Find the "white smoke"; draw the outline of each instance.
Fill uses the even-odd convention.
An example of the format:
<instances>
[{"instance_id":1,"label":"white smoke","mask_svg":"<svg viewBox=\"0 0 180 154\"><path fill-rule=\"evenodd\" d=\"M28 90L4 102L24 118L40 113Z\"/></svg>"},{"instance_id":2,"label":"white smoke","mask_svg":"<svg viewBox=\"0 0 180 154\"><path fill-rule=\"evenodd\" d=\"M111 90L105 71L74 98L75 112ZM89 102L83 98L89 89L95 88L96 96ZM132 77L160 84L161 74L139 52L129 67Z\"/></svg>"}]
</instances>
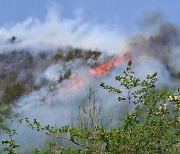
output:
<instances>
[{"instance_id":1,"label":"white smoke","mask_svg":"<svg viewBox=\"0 0 180 154\"><path fill-rule=\"evenodd\" d=\"M52 49L60 47L68 46L90 48L94 49L98 48L102 50L106 50L110 52L117 52L121 48L122 44L123 36L118 29L115 30L108 26L99 24L95 22L91 21L85 21L81 15L77 14L72 18L63 18L62 16L58 16L60 10L51 8L48 13L44 21L38 19L30 17L25 20L14 25L8 27L4 27L0 28L0 52L8 49L11 50L15 48L27 48L33 50L39 50L37 49L45 50ZM13 35L18 39L12 43L8 43L8 41Z\"/></svg>"},{"instance_id":2,"label":"white smoke","mask_svg":"<svg viewBox=\"0 0 180 154\"><path fill-rule=\"evenodd\" d=\"M55 64L50 66L45 70L44 75L46 77L50 80L58 80L60 75L60 73L63 69L62 65L61 65L57 63Z\"/></svg>"},{"instance_id":3,"label":"white smoke","mask_svg":"<svg viewBox=\"0 0 180 154\"><path fill-rule=\"evenodd\" d=\"M51 51L60 47L64 47L68 46L88 48L98 48L103 51L106 51L112 54L119 52L124 53L123 49L124 45L123 41L124 37L119 30L108 27L94 22L84 21L81 15L77 15L73 18L63 18L62 16L58 16L58 10L54 9L50 9L44 21L30 17L24 21L15 24L9 27L4 27L0 28L0 52L17 49L28 49L31 51L36 51L40 50ZM115 76L123 73L124 65L112 70L110 73L101 77L103 78L93 77L88 74L89 66L84 66L80 60L72 61L64 64L58 63L53 63L43 72L38 73L45 76L50 80L58 80L59 76L64 65L72 70L72 72L78 77L66 79L61 83L57 84L55 89L52 90L44 87L37 91L34 91L25 96L22 96L17 102L18 108L14 109L14 112L18 112L21 116L30 118L31 119L35 118L43 124L48 124L62 126L70 123L72 116L77 117L78 111L78 106L80 105L81 101L86 95L86 89L90 84L95 91L98 101L102 99L104 110L108 112L111 108L115 108L119 112L123 110L122 104L118 103L116 95L110 94L99 86L99 82L103 81L109 85L117 86L117 83L114 79ZM142 39L139 35L138 38L135 37L131 46L132 53L138 55L133 66L138 77L145 78L146 75L156 72L158 72L158 85L168 84L172 81L168 71L162 61L154 56L154 54L145 54L152 49L152 44L147 43L152 39L145 39L143 35ZM25 126L19 126L18 129L19 133L17 137L20 144L25 147L31 146L29 143L30 141L34 147L34 144L41 142L44 138L39 137L36 133L31 131ZM177 63L179 55L178 48L170 57L173 62L170 64L179 70ZM80 85L76 90L70 90L74 83L74 80L83 80L83 86ZM18 37L14 42L7 41L13 36ZM146 49L144 57L140 58L142 52L138 50L143 50ZM157 46L153 53L162 49ZM125 51L129 51L127 48Z\"/></svg>"}]
</instances>

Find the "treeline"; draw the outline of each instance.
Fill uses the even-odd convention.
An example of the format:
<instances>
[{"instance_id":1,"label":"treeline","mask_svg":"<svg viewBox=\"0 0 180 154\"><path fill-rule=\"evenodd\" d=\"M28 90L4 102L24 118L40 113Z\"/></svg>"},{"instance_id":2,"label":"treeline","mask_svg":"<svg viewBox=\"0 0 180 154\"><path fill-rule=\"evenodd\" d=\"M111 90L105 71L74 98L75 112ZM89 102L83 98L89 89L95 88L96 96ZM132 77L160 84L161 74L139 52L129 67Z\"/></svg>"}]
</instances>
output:
<instances>
[{"instance_id":1,"label":"treeline","mask_svg":"<svg viewBox=\"0 0 180 154\"><path fill-rule=\"evenodd\" d=\"M68 47L64 49L59 49L53 52L45 51L31 52L26 50L22 50L0 53L0 122L3 122L4 117L8 117L11 112L11 108L14 103L20 96L25 95L33 91L39 90L40 88L45 87L52 90L52 87L56 86L64 80L69 78L72 72L70 68L66 68L66 66L64 66L63 72L61 72L57 81L51 81L43 74L46 69L50 66L58 63L61 65L71 60L80 59L83 61L84 65L91 65L88 60L92 58L95 62L100 55L102 51L96 50L77 48Z\"/></svg>"},{"instance_id":2,"label":"treeline","mask_svg":"<svg viewBox=\"0 0 180 154\"><path fill-rule=\"evenodd\" d=\"M67 62L71 60L79 59L83 60L85 65L91 65L88 62L89 59L92 59L96 61L99 56L100 56L101 52L99 49L95 50L69 47L65 49L58 49L58 50L54 52L40 51L36 53L24 50L19 51L15 51L3 53L0 54L0 103L2 104L6 104L11 103L15 100L20 96L29 92L40 89L42 87L48 84L52 84L53 83L49 83L48 79L42 74L41 73L45 71L48 67L59 62L63 62L61 63ZM63 80L68 78L71 74L71 70L65 68L65 70L61 76L59 78L58 82L62 82ZM40 74L43 76L41 78L38 84L36 81L36 74Z\"/></svg>"}]
</instances>

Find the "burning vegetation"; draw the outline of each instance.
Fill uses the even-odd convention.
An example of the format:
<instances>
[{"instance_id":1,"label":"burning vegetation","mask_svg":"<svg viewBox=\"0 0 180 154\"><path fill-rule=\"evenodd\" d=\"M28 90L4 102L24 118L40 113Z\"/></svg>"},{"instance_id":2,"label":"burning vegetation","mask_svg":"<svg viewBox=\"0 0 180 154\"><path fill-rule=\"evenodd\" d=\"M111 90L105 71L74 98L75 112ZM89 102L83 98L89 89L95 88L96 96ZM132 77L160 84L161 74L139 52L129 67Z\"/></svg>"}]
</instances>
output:
<instances>
[{"instance_id":1,"label":"burning vegetation","mask_svg":"<svg viewBox=\"0 0 180 154\"><path fill-rule=\"evenodd\" d=\"M10 102L16 100L20 95L15 96L12 98L4 98L8 96L5 90L6 85L10 85L16 82L20 82L23 86L27 87L28 91L31 92L39 89L43 87L48 87L52 90L59 84L61 84L64 80L68 79L71 86L65 93L68 93L84 85L84 79L79 77L79 75L73 71L73 67L64 66L68 63L75 60L80 60L87 66L93 66L86 72L90 75L99 77L107 73L115 67L120 66L123 62L131 60L129 53L121 57L117 55L109 57L106 57L106 59L99 61L98 58L101 54L101 50L89 50L85 49L68 47L68 48L64 50L59 48L54 54L43 51L41 51L38 53L32 53L28 51L23 50L19 51L14 51L6 53L1 53L0 56L1 61L0 62L0 90L1 98L9 100L10 99ZM44 73L48 67L55 64L59 64L60 69L64 64L63 69L58 72L59 76L58 80L54 81L48 79L48 78ZM92 59L96 64L89 63ZM35 78L39 78L38 80Z\"/></svg>"},{"instance_id":2,"label":"burning vegetation","mask_svg":"<svg viewBox=\"0 0 180 154\"><path fill-rule=\"evenodd\" d=\"M114 68L112 67L120 66L123 62L128 61L132 60L131 59L130 55L128 54L123 57L121 57L117 56L117 55L110 58L107 59L109 60L104 60L106 61L100 63L100 64L95 65L94 67L89 70L89 72L91 75L95 75L100 76L107 73L112 69Z\"/></svg>"}]
</instances>

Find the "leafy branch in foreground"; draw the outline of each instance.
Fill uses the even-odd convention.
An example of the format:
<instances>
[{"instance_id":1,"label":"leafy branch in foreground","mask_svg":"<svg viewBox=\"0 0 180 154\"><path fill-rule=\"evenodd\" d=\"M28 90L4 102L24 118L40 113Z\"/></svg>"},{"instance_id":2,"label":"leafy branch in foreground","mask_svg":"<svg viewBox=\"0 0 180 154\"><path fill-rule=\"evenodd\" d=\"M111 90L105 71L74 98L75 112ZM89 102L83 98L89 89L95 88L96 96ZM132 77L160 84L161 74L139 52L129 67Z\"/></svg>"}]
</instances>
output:
<instances>
[{"instance_id":1,"label":"leafy branch in foreground","mask_svg":"<svg viewBox=\"0 0 180 154\"><path fill-rule=\"evenodd\" d=\"M131 68L131 62L129 62L127 66L123 76L116 76L115 79L121 83L119 84L127 90L125 94L119 89L115 88L111 86L107 86L105 83L101 83L100 86L109 91L120 95L118 98L119 101L124 101L128 102L128 107L132 104L136 105L135 106L133 114L128 112L127 119L124 119L124 125L113 128L108 132L106 137L109 139L108 144L108 151L116 153L171 153L174 146L178 144L179 124L179 108L178 107L180 102L178 99L174 99L168 100L169 95L173 98L175 94L169 90L158 89L155 85L157 73L152 74L147 76L146 80L141 81L133 75L134 73ZM177 95L179 98L179 93Z\"/></svg>"},{"instance_id":2,"label":"leafy branch in foreground","mask_svg":"<svg viewBox=\"0 0 180 154\"><path fill-rule=\"evenodd\" d=\"M8 153L9 154L16 154L15 149L20 146L14 142L16 142L13 136L17 134L16 130L15 129L11 129L4 125L5 124L0 123L0 128L2 128L6 133L9 137L9 141L7 138L7 140L3 140L1 141L2 145L6 145L7 146L3 148L3 151Z\"/></svg>"},{"instance_id":3,"label":"leafy branch in foreground","mask_svg":"<svg viewBox=\"0 0 180 154\"><path fill-rule=\"evenodd\" d=\"M111 92L115 93L119 95L118 100L121 101L125 101L129 103L130 104L137 104L142 103L142 102L148 91L154 88L155 88L155 83L157 79L157 72L151 75L148 75L146 79L146 80L141 81L140 78L138 78L134 76L134 72L131 67L132 63L131 61L130 61L127 66L125 70L124 71L123 76L118 75L115 77L116 81L118 81L122 89L123 87L126 91L124 95L121 89L106 85L104 82L101 82L100 85L102 87L110 92Z\"/></svg>"},{"instance_id":4,"label":"leafy branch in foreground","mask_svg":"<svg viewBox=\"0 0 180 154\"><path fill-rule=\"evenodd\" d=\"M36 131L39 131L51 137L65 141L71 142L71 144L75 145L77 150L76 150L72 148L67 148L60 146L55 148L57 152L68 153L90 152L94 152L105 151L104 147L104 143L102 139L102 134L100 133L104 132L108 124L109 122L110 124L111 119L106 120L105 125L104 123L102 128L100 121L101 123L100 117L102 109L102 105L95 100L94 95L94 94L91 88L88 89L88 90L86 99L83 100L80 106L80 110L79 117L77 123L72 122L72 124L68 126L60 127L62 128L53 127L49 125L44 126L44 128L35 118L32 123L27 117L24 119L20 119L19 122L21 122L25 121L28 127ZM45 150L38 149L35 149L34 153L40 153ZM52 149L50 152L52 153Z\"/></svg>"},{"instance_id":5,"label":"leafy branch in foreground","mask_svg":"<svg viewBox=\"0 0 180 154\"><path fill-rule=\"evenodd\" d=\"M119 125L115 127L108 130L107 127L102 126L96 121L99 117L98 110L97 106L92 104L87 113L87 108L81 107L81 114L78 125L71 126L65 126L59 129L54 127L46 126L46 131L53 136L62 135L66 135L70 141L78 146L75 148L65 148L63 147L59 148L60 152L65 153L134 153L178 153L178 148L179 142L178 138L179 134L179 106L180 102L179 97L179 91L176 95L172 92L170 90L158 89L155 85L157 73L151 74L153 75L148 75L146 79L141 81L140 79L135 77L133 72L131 68L131 62L129 62L124 72L123 76L116 76L115 79L120 83L121 87L125 88L127 92L123 93L120 89L111 86L107 86L105 83L101 83L100 86L109 91L115 93L119 95L118 100L128 102L128 106L132 107L133 104L134 111L130 113L129 110L127 116L123 121L124 125ZM39 124L34 121L37 127L36 130L39 130ZM87 95L88 100L92 100L91 95ZM42 131L45 128L40 128Z\"/></svg>"},{"instance_id":6,"label":"leafy branch in foreground","mask_svg":"<svg viewBox=\"0 0 180 154\"><path fill-rule=\"evenodd\" d=\"M128 110L127 116L123 120L123 124L109 129L105 125L101 125L100 121L101 111L102 107L94 99L92 90L90 89L86 99L85 99L80 108L80 116L77 123L72 123L72 125L64 126L60 128L48 125L43 127L35 118L32 123L28 118L18 120L21 122L25 121L29 128L43 133L54 138L69 141L69 147L64 147L57 144L53 148L47 147L44 149L35 149L34 154L47 153L69 153L75 154L84 153L92 154L95 153L107 153L111 154L118 153L126 154L133 153L137 154L159 153L168 154L179 153L179 136L180 124L179 126L180 118L179 114L180 104L180 91L175 92L165 89L156 88L155 83L157 79L157 73L150 75L148 75L146 79L141 81L140 79L135 77L131 67L131 62L129 62L127 67L124 72L123 76L116 76L115 78L120 84L126 91L122 91L118 88L101 83L100 85L105 89L111 92L118 94L118 100L127 102L128 107L134 108L132 111Z\"/></svg>"}]
</instances>

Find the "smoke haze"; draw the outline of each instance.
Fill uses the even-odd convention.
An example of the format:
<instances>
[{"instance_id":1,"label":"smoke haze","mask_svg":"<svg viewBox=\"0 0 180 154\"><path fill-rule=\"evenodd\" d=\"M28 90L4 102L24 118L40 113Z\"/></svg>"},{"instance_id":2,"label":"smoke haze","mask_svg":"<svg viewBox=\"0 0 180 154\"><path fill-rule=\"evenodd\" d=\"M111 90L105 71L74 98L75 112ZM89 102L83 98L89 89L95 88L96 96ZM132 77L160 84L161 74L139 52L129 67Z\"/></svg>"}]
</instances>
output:
<instances>
[{"instance_id":1,"label":"smoke haze","mask_svg":"<svg viewBox=\"0 0 180 154\"><path fill-rule=\"evenodd\" d=\"M83 21L83 17L81 15L77 15L73 18L66 19L58 16L57 10L53 8L51 8L44 22L30 17L24 21L8 27L4 27L0 28L0 53L11 51L16 51L24 49L28 51L36 53L43 50L51 54L59 48L66 48L67 46L98 49L102 51L101 55L97 62L101 61L107 55L117 55L130 54L133 62L133 68L136 73L135 75L141 78L145 78L147 74L151 74L157 71L158 73L158 86L165 86L172 87L180 84L179 80L175 79L171 76L171 71L180 72L180 30L179 25L165 21L162 17L160 13L148 14L146 19L143 19L141 24L144 27L150 27L150 25L156 25L150 30L145 31L140 28L140 30L138 34L134 36L127 36L120 31L122 30L112 29L110 27L93 22ZM90 85L94 90L98 103L102 100L105 113L108 112L113 108L120 111L123 110L123 106L118 103L116 95L110 94L98 86L101 81L113 86L117 86L117 82L113 79L117 74L122 74L127 62L111 70L106 74L100 77L92 76L88 73L90 66L85 64L82 60L78 59L76 60L71 60L68 62L55 62L46 67L42 64L39 66L44 66L44 68L34 68L34 74L35 82L39 82L41 78L46 77L49 81L56 82L63 73L64 67L67 69L71 69L75 75L58 83L54 86L46 86L39 89L19 98L16 103L17 107L13 111L14 113L18 112L23 117L35 118L43 124L48 124L62 126L70 123L72 117L77 117L79 106L82 100L86 95L86 88ZM30 130L25 126L21 126L14 124L12 127L18 128L17 140L23 147L33 146L42 142L44 138L40 137L37 133ZM16 36L16 40L12 40L12 36Z\"/></svg>"}]
</instances>

